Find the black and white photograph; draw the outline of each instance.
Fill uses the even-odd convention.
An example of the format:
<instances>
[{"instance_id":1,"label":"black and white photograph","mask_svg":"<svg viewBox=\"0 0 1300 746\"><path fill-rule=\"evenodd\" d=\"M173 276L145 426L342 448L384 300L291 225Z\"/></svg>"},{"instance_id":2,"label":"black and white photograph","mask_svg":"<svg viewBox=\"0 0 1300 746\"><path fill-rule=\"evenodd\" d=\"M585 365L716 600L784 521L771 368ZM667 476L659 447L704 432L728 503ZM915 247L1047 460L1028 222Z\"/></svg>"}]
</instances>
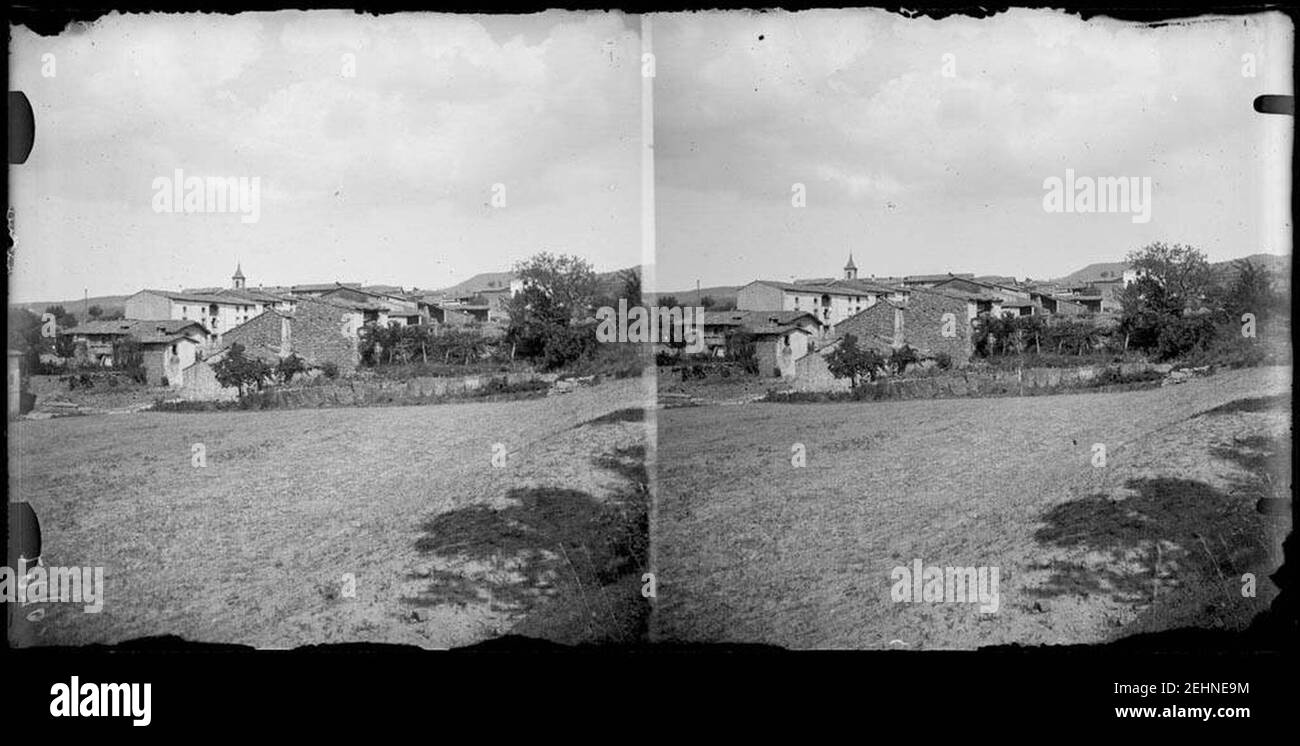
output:
<instances>
[{"instance_id":1,"label":"black and white photograph","mask_svg":"<svg viewBox=\"0 0 1300 746\"><path fill-rule=\"evenodd\" d=\"M732 688L697 672L775 660L771 682L830 681L801 668L810 657L861 672L882 661L914 675L957 654L989 676L1024 677L998 660L1042 668L1041 686L1017 689L1081 720L1278 718L1248 706L1267 694L1236 662L1281 674L1297 633L1291 575L1294 12L1264 6L1136 18L1063 9L677 8L169 11L98 9L57 21L24 7L9 24L7 553L0 580L12 684L48 728L89 716L140 727L177 724L176 676L252 666L282 669L335 698L400 689L392 708L419 719L426 703L506 682L585 714L599 696L638 692L654 671L705 692ZM1167 655L1077 680L1079 698L1052 692L1082 660L1132 652ZM1010 695L987 678L971 705ZM767 676L740 673L736 686L766 686ZM902 694L873 689L882 709Z\"/></svg>"},{"instance_id":2,"label":"black and white photograph","mask_svg":"<svg viewBox=\"0 0 1300 746\"><path fill-rule=\"evenodd\" d=\"M1266 15L1149 27L1016 9L994 18L909 19L883 11L845 9L793 14L689 14L656 18L657 73L655 98L657 281L677 303L704 306L708 361L659 369L656 547L661 591L652 628L660 639L762 643L797 649L974 649L990 645L1076 645L1183 627L1243 629L1274 600L1283 540L1291 528L1290 214L1292 118L1255 112L1257 91L1289 91L1294 31L1285 17Z\"/></svg>"},{"instance_id":3,"label":"black and white photograph","mask_svg":"<svg viewBox=\"0 0 1300 746\"><path fill-rule=\"evenodd\" d=\"M612 13L487 17L417 14L366 18L343 11L234 15L114 15L50 38L13 30L10 82L30 99L37 126L31 156L11 171L10 369L11 373L10 503L25 503L39 526L39 566L48 579L9 605L11 645L110 643L158 635L275 649L334 642L376 642L451 649L509 633L566 643L635 642L646 635L649 607L641 593L648 556L647 426L640 414L650 400L647 345L597 345L590 313L639 291L641 257L641 46L637 20Z\"/></svg>"}]
</instances>

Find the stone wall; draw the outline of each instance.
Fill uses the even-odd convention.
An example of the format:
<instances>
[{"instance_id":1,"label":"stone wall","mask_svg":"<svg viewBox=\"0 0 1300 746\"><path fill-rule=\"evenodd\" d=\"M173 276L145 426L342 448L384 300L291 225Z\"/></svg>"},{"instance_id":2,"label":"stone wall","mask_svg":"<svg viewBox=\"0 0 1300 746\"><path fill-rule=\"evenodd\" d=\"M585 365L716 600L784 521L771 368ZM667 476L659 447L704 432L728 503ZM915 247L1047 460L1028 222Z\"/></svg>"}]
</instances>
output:
<instances>
[{"instance_id":1,"label":"stone wall","mask_svg":"<svg viewBox=\"0 0 1300 746\"><path fill-rule=\"evenodd\" d=\"M292 352L314 367L329 362L335 363L342 375L351 375L359 364L358 338L355 332L355 313L338 305L301 297L292 316L283 316L273 312L264 314L228 332L222 340L227 343L238 343L244 346L247 354L261 358L272 364Z\"/></svg>"},{"instance_id":2,"label":"stone wall","mask_svg":"<svg viewBox=\"0 0 1300 746\"><path fill-rule=\"evenodd\" d=\"M1108 366L1088 366L1073 368L1038 368L986 371L957 370L934 375L883 379L861 383L865 399L893 399L967 397L1019 395L1039 395L1092 386L1107 368L1113 368L1122 378L1149 372L1168 374L1173 367L1167 364L1125 363ZM810 355L799 361L800 376L794 381L794 390L801 392L847 392L850 388L847 379L835 379L828 371L820 355Z\"/></svg>"},{"instance_id":3,"label":"stone wall","mask_svg":"<svg viewBox=\"0 0 1300 746\"><path fill-rule=\"evenodd\" d=\"M229 401L237 398L237 391L234 387L224 388L218 383L211 365L204 361L199 361L188 367L183 372L183 385L174 393L178 398L194 401ZM268 317L274 314L263 314Z\"/></svg>"},{"instance_id":4,"label":"stone wall","mask_svg":"<svg viewBox=\"0 0 1300 746\"><path fill-rule=\"evenodd\" d=\"M534 381L554 382L556 375L527 372L483 374L459 377L422 377L402 381L379 379L322 380L317 376L310 385L297 385L276 389L272 395L277 399L276 405L289 408L352 405L421 403L428 400L464 395L486 387L494 380L511 386ZM187 400L231 401L237 398L237 389L223 388L217 382L211 366L204 361L186 368L184 385L177 393L177 397Z\"/></svg>"},{"instance_id":5,"label":"stone wall","mask_svg":"<svg viewBox=\"0 0 1300 746\"><path fill-rule=\"evenodd\" d=\"M973 352L971 340L971 323L967 301L935 293L921 291L910 294L904 314L904 339L907 344L929 355L945 352L950 356L954 365L963 366L968 362ZM945 336L944 314L951 313L954 328L952 336Z\"/></svg>"},{"instance_id":6,"label":"stone wall","mask_svg":"<svg viewBox=\"0 0 1300 746\"><path fill-rule=\"evenodd\" d=\"M846 379L837 379L829 371L823 354L819 352L809 354L795 361L795 376L793 382L793 386L796 391L811 391L844 392L850 390L850 382Z\"/></svg>"}]
</instances>

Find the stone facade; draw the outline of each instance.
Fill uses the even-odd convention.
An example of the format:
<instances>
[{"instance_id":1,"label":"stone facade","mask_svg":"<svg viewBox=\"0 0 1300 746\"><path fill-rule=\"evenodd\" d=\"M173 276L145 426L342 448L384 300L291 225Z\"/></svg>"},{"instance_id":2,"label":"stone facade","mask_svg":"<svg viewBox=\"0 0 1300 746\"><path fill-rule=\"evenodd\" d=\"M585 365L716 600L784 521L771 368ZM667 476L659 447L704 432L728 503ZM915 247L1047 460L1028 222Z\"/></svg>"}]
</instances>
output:
<instances>
[{"instance_id":1,"label":"stone facade","mask_svg":"<svg viewBox=\"0 0 1300 746\"><path fill-rule=\"evenodd\" d=\"M228 332L223 339L226 344L243 344L247 354L272 362L295 353L313 367L329 362L335 363L341 375L349 375L355 371L360 362L358 346L361 317L359 312L339 305L303 297L292 314L277 312L266 313Z\"/></svg>"},{"instance_id":2,"label":"stone facade","mask_svg":"<svg viewBox=\"0 0 1300 746\"><path fill-rule=\"evenodd\" d=\"M965 366L973 353L971 338L971 324L975 317L974 304L967 300L940 293L914 289L905 305L888 302L880 303L840 323L835 329L837 339L851 333L856 336L860 347L871 348L887 355L894 348L905 344L917 349L924 355L936 355L943 352L950 356L954 365Z\"/></svg>"}]
</instances>

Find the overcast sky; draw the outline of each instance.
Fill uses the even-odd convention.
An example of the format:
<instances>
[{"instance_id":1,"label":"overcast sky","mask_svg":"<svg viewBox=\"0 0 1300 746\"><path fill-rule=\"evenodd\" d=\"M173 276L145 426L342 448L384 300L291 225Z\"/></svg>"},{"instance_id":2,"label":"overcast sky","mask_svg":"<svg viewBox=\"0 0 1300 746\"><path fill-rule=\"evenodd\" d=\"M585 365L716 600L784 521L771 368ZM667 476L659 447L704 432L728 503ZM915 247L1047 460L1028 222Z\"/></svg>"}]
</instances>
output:
<instances>
[{"instance_id":1,"label":"overcast sky","mask_svg":"<svg viewBox=\"0 0 1300 746\"><path fill-rule=\"evenodd\" d=\"M614 14L548 14L510 18L421 14L373 17L340 11L219 16L110 16L78 32L42 38L20 28L12 30L10 90L26 91L38 120L35 148L27 164L10 169L18 248L10 298L19 301L64 299L159 288L227 285L238 261L250 286L338 280L434 287L451 285L481 271L499 271L542 249L582 255L603 271L640 263L641 50L638 19ZM261 207L257 223L242 223L237 214L155 213L153 180L180 168L185 175L260 177ZM492 207L493 185L504 184L505 207ZM344 77L347 53L354 54L356 77ZM42 76L47 54L53 54L54 76Z\"/></svg>"},{"instance_id":2,"label":"overcast sky","mask_svg":"<svg viewBox=\"0 0 1300 746\"><path fill-rule=\"evenodd\" d=\"M10 169L18 248L10 294L16 300L52 300L164 287L223 285L239 261L251 286L339 280L440 288L546 249L583 256L603 271L641 262L641 19L606 13L497 17L432 15L368 16L339 11L228 16L114 16L59 38L13 30L10 88L27 92L37 112L37 145L27 164ZM1250 103L1260 93L1291 94L1293 28L1281 14L1197 21L1157 28L1022 9L990 19L907 19L880 10L804 12L663 14L653 16L656 273L660 290L839 274L850 250L862 276L955 271L1052 278L1158 240L1192 243L1217 261L1258 252L1289 253L1290 118L1255 114ZM260 177L260 217L250 225L234 214L155 213L153 180L178 169L187 175ZM1135 224L1129 214L1058 214L1043 210L1044 179L1087 176L1151 178L1151 220ZM505 207L492 207L493 185L504 184ZM806 189L806 207L791 205L795 183Z\"/></svg>"},{"instance_id":3,"label":"overcast sky","mask_svg":"<svg viewBox=\"0 0 1300 746\"><path fill-rule=\"evenodd\" d=\"M951 271L1055 278L1095 261L1118 261L1129 251L1156 240L1194 244L1216 261L1259 252L1290 254L1290 118L1255 114L1251 101L1261 93L1291 94L1293 28L1281 14L1194 22L1155 28L1022 9L990 19L909 20L883 11L671 15L654 17L657 274L661 290L769 279L839 275L851 250L861 276ZM1069 168L1079 176L1149 176L1152 183L1151 221L1135 225L1128 214L1049 214L1043 209L1044 180ZM792 184L806 185L807 207L792 207Z\"/></svg>"}]
</instances>

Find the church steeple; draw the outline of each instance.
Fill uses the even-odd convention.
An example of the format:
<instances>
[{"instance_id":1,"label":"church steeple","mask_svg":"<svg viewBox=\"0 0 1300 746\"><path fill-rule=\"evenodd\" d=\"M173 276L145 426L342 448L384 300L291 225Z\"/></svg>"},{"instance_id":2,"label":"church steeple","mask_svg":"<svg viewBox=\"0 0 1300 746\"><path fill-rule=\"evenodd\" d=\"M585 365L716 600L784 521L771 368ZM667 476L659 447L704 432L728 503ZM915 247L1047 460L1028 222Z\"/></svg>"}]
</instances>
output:
<instances>
[{"instance_id":1,"label":"church steeple","mask_svg":"<svg viewBox=\"0 0 1300 746\"><path fill-rule=\"evenodd\" d=\"M844 268L844 279L851 280L857 279L857 268L853 260L852 254L850 251L848 261Z\"/></svg>"},{"instance_id":2,"label":"church steeple","mask_svg":"<svg viewBox=\"0 0 1300 746\"><path fill-rule=\"evenodd\" d=\"M244 288L246 279L241 270L241 266L237 262L237 267L236 271L232 277L232 287L235 289L240 289Z\"/></svg>"}]
</instances>

